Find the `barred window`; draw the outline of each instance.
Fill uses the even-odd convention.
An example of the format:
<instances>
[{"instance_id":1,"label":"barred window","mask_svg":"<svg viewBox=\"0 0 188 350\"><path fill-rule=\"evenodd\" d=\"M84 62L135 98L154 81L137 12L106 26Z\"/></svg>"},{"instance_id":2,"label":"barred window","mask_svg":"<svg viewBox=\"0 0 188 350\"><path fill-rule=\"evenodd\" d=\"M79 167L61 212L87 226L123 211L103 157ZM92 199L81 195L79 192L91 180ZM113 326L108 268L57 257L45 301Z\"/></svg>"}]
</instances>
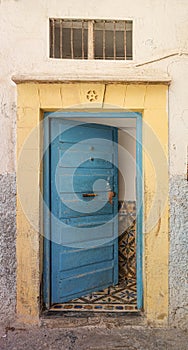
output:
<instances>
[{"instance_id":1,"label":"barred window","mask_svg":"<svg viewBox=\"0 0 188 350\"><path fill-rule=\"evenodd\" d=\"M50 58L71 59L92 59L115 60L132 60L132 21L102 20L78 20L56 19L50 19Z\"/></svg>"}]
</instances>

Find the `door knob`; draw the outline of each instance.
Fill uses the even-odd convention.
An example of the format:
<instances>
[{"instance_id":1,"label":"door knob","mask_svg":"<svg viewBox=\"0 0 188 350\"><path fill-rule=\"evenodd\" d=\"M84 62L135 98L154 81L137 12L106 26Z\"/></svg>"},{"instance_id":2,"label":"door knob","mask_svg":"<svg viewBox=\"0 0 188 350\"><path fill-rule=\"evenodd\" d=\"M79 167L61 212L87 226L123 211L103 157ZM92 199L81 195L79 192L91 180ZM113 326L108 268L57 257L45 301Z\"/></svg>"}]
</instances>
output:
<instances>
[{"instance_id":1,"label":"door knob","mask_svg":"<svg viewBox=\"0 0 188 350\"><path fill-rule=\"evenodd\" d=\"M108 192L108 200L111 205L112 205L113 201L113 199L116 195L116 193L112 191Z\"/></svg>"}]
</instances>

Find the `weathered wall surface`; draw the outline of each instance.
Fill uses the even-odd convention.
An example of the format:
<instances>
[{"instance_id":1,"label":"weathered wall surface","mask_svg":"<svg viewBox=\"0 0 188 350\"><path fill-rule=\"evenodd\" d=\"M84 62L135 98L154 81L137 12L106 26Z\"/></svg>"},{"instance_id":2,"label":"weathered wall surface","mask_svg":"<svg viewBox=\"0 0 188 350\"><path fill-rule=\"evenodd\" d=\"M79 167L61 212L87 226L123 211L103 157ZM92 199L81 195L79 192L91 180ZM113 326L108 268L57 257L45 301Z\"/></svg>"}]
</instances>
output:
<instances>
[{"instance_id":1,"label":"weathered wall surface","mask_svg":"<svg viewBox=\"0 0 188 350\"><path fill-rule=\"evenodd\" d=\"M172 176L170 183L170 194L171 192L170 211L171 234L170 241L170 268L169 272L170 290L170 320L171 324L178 324L184 327L188 326L187 325L188 315L188 286L187 277L188 255L187 248L188 216L188 190L187 181L181 176Z\"/></svg>"},{"instance_id":2,"label":"weathered wall surface","mask_svg":"<svg viewBox=\"0 0 188 350\"><path fill-rule=\"evenodd\" d=\"M152 68L151 75L156 77L161 71L169 74L172 80L169 90L169 147L171 184L170 193L171 214L170 225L170 321L175 325L183 323L186 315L186 274L187 252L186 243L187 229L186 224L187 220L185 207L186 203L187 183L185 179L187 156L188 122L188 101L187 97L188 85L188 19L188 0L148 0L131 2L127 0L118 0L110 5L108 0L103 0L99 5L99 0L92 1L78 0L63 1L57 0L35 0L31 1L23 0L1 0L0 5L0 21L1 43L0 68L0 173L4 199L0 202L1 214L1 242L0 251L1 263L0 306L2 317L14 313L15 297L15 205L14 189L16 164L15 160L16 120L16 86L11 80L11 76L20 74L57 76L62 75L69 77L87 72L97 77L106 76L128 77L130 70L143 77ZM103 18L124 19L132 19L134 31L133 52L134 60L126 62L74 62L49 59L48 30L48 17Z\"/></svg>"},{"instance_id":3,"label":"weathered wall surface","mask_svg":"<svg viewBox=\"0 0 188 350\"><path fill-rule=\"evenodd\" d=\"M0 316L0 322L12 317L15 312L16 300L16 224L15 220L16 212L16 180L15 175L11 174L0 174L0 281L1 279L0 288L0 307L1 311Z\"/></svg>"},{"instance_id":4,"label":"weathered wall surface","mask_svg":"<svg viewBox=\"0 0 188 350\"><path fill-rule=\"evenodd\" d=\"M188 85L188 60L184 58L182 60L174 59L168 66L169 72L173 79L169 93L169 131L170 175L170 228L169 277L170 297L169 301L170 305L169 314L171 324L187 327L188 311L188 285L187 281L188 269L188 183L186 173L188 150L188 101L187 97Z\"/></svg>"}]
</instances>

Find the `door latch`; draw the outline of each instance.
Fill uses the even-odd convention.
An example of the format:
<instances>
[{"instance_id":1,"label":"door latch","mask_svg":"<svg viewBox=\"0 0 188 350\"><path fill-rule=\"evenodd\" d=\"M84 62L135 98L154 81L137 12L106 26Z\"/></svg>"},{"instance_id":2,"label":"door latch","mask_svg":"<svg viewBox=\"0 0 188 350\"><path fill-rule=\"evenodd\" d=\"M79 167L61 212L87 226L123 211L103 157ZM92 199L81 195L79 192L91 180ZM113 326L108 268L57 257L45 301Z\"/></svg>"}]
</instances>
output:
<instances>
[{"instance_id":1,"label":"door latch","mask_svg":"<svg viewBox=\"0 0 188 350\"><path fill-rule=\"evenodd\" d=\"M93 193L83 193L82 196L85 197L94 197L99 196L97 194Z\"/></svg>"}]
</instances>

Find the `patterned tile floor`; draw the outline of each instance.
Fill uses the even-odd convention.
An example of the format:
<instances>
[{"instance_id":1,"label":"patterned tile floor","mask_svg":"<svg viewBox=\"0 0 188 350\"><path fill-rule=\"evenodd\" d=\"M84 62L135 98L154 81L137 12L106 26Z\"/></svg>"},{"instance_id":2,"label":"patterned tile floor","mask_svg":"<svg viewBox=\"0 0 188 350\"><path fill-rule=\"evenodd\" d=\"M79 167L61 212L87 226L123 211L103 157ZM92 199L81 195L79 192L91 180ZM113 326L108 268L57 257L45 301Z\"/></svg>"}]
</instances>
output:
<instances>
[{"instance_id":1,"label":"patterned tile floor","mask_svg":"<svg viewBox=\"0 0 188 350\"><path fill-rule=\"evenodd\" d=\"M126 280L120 280L118 285L107 288L104 290L99 292L95 292L89 295L71 301L67 303L54 305L51 309L55 311L64 309L65 310L90 311L88 310L99 311L108 311L112 312L113 311L117 312L128 311L137 311L136 303L137 299L136 298L136 280L131 278Z\"/></svg>"},{"instance_id":2,"label":"patterned tile floor","mask_svg":"<svg viewBox=\"0 0 188 350\"><path fill-rule=\"evenodd\" d=\"M112 312L133 311L137 311L137 302L136 279L136 242L135 244L136 236L136 209L135 202L120 202L119 219L119 281L118 285L110 287L98 292L95 292L91 294L71 301L66 303L53 305L50 311L66 310L87 311L91 310L96 311L108 311Z\"/></svg>"}]
</instances>

